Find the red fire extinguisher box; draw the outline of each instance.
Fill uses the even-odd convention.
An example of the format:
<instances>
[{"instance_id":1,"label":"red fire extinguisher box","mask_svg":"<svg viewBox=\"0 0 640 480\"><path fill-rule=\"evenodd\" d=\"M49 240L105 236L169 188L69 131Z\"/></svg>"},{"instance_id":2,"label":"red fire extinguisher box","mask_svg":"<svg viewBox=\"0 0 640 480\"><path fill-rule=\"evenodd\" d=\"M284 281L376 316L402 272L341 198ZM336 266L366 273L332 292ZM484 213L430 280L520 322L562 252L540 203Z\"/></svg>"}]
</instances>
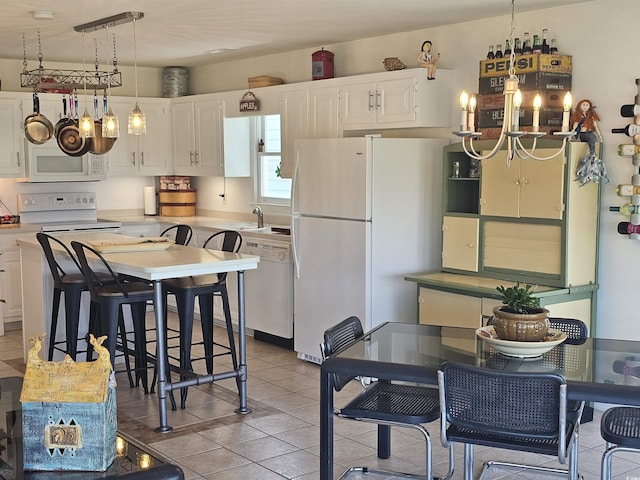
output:
<instances>
[{"instance_id":1,"label":"red fire extinguisher box","mask_svg":"<svg viewBox=\"0 0 640 480\"><path fill-rule=\"evenodd\" d=\"M334 57L333 53L322 48L320 51L317 51L312 54L312 80L317 80L333 78L335 77Z\"/></svg>"}]
</instances>

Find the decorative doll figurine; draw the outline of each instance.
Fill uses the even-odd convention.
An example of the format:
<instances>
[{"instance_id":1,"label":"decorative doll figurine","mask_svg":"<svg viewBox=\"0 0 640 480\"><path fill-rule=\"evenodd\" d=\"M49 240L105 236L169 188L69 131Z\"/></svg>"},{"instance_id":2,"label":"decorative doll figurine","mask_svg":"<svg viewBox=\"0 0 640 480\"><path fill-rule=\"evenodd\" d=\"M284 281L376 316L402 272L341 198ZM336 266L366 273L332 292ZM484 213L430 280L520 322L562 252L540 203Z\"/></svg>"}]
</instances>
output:
<instances>
[{"instance_id":1,"label":"decorative doll figurine","mask_svg":"<svg viewBox=\"0 0 640 480\"><path fill-rule=\"evenodd\" d=\"M422 45L421 50L417 58L419 65L427 69L427 77L430 81L435 79L436 66L438 59L439 61L440 54L437 54L435 60L431 52L432 42L427 40Z\"/></svg>"},{"instance_id":2,"label":"decorative doll figurine","mask_svg":"<svg viewBox=\"0 0 640 480\"><path fill-rule=\"evenodd\" d=\"M608 182L606 168L602 160L597 157L595 151L595 146L596 142L601 141L602 137L598 126L599 116L595 111L592 102L587 99L583 99L578 102L575 110L571 114L570 121L575 132L575 137L580 141L588 143L589 149L589 154L579 162L577 170L577 181L582 185L591 182L598 183L602 179L604 183Z\"/></svg>"},{"instance_id":3,"label":"decorative doll figurine","mask_svg":"<svg viewBox=\"0 0 640 480\"><path fill-rule=\"evenodd\" d=\"M588 143L590 154L595 155L595 143L601 140L601 134L598 127L599 116L595 111L592 103L589 99L584 99L579 101L576 108L572 113L570 119L572 126L576 133L576 138L581 141Z\"/></svg>"}]
</instances>

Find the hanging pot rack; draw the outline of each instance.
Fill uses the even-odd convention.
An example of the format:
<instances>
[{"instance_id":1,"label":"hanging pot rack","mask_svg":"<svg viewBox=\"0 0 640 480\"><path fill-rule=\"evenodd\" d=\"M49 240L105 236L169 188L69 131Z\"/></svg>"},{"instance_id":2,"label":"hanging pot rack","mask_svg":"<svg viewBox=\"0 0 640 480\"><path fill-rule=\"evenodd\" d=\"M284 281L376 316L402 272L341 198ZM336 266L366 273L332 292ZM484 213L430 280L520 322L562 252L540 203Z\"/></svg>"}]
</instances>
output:
<instances>
[{"instance_id":1,"label":"hanging pot rack","mask_svg":"<svg viewBox=\"0 0 640 480\"><path fill-rule=\"evenodd\" d=\"M95 72L86 76L82 70L44 69L40 35L38 30L38 68L31 70L27 70L26 47L25 39L23 34L23 70L20 75L21 87L31 88L36 92L61 93L69 93L74 90L84 88L95 91L122 86L122 76L117 67L117 60L114 53L114 69L110 71L101 71L96 68ZM106 28L144 18L144 13L131 11L108 17L73 27L76 32L95 31L101 28Z\"/></svg>"}]
</instances>

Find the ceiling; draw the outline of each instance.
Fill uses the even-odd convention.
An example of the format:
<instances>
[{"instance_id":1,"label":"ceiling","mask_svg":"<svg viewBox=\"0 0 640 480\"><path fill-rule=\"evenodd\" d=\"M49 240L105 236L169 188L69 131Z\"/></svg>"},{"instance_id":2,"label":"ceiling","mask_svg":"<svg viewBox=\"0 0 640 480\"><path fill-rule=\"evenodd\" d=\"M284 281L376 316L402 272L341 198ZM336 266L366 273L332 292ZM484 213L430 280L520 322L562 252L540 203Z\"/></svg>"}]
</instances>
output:
<instances>
[{"instance_id":1,"label":"ceiling","mask_svg":"<svg viewBox=\"0 0 640 480\"><path fill-rule=\"evenodd\" d=\"M129 23L94 32L78 33L72 27L128 11L144 12L144 18L136 22L136 45L138 65L158 67L173 65L194 66L302 49L313 48L369 37L427 28L508 14L510 10L510 0L276 0L268 2L253 0L102 0L94 1L62 0L22 0L2 3L2 15L0 19L0 58L23 59L23 33L25 37L28 69L37 67L39 28L44 62L60 62L95 63L97 41L98 61L103 67L113 51L113 33L116 39L116 54L119 64L133 65L133 24ZM516 13L562 5L584 4L586 0L517 0ZM53 19L37 20L32 17L35 11L53 12ZM208 53L215 50L224 51L216 55Z\"/></svg>"}]
</instances>

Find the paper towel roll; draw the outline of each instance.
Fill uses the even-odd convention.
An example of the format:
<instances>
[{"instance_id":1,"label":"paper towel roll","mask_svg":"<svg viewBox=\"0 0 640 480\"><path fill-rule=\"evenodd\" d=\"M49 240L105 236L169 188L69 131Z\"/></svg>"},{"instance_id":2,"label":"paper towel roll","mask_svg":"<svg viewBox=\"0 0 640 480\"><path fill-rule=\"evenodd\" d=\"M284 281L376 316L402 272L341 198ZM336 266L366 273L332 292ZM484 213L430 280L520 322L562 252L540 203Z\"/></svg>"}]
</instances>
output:
<instances>
[{"instance_id":1,"label":"paper towel roll","mask_svg":"<svg viewBox=\"0 0 640 480\"><path fill-rule=\"evenodd\" d=\"M145 186L144 189L144 215L157 215L156 194L155 187L151 186Z\"/></svg>"}]
</instances>

